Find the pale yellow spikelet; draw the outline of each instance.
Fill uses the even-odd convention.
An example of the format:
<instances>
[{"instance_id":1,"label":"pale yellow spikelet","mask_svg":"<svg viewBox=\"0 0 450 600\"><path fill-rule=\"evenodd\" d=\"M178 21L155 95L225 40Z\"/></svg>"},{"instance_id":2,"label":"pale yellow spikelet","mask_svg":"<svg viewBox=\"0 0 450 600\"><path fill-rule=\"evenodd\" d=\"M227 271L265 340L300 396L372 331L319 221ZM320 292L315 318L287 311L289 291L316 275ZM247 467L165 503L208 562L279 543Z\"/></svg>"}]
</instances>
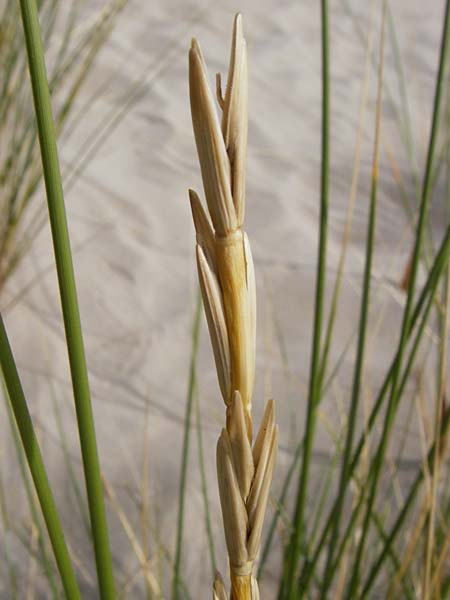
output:
<instances>
[{"instance_id":1,"label":"pale yellow spikelet","mask_svg":"<svg viewBox=\"0 0 450 600\"><path fill-rule=\"evenodd\" d=\"M229 161L212 94L209 86L204 62L198 42L194 38L189 54L189 83L192 120L206 198L215 231L221 235L225 235L237 227L236 215L232 197Z\"/></svg>"},{"instance_id":2,"label":"pale yellow spikelet","mask_svg":"<svg viewBox=\"0 0 450 600\"><path fill-rule=\"evenodd\" d=\"M228 337L222 298L220 287L216 277L207 260L201 246L198 243L196 248L198 272L200 284L203 300L216 366L220 388L225 402L229 404L231 392L231 370L230 351L228 341Z\"/></svg>"},{"instance_id":3,"label":"pale yellow spikelet","mask_svg":"<svg viewBox=\"0 0 450 600\"><path fill-rule=\"evenodd\" d=\"M254 470L252 450L248 437L242 400L239 392L235 391L233 395L232 403L227 412L227 428L231 444L233 456L233 462L238 483L242 499L246 502L254 476Z\"/></svg>"},{"instance_id":4,"label":"pale yellow spikelet","mask_svg":"<svg viewBox=\"0 0 450 600\"><path fill-rule=\"evenodd\" d=\"M197 243L202 247L211 269L215 272L217 271L215 253L215 234L210 222L204 210L200 200L197 194L194 190L190 189L189 194L191 208L196 234Z\"/></svg>"},{"instance_id":5,"label":"pale yellow spikelet","mask_svg":"<svg viewBox=\"0 0 450 600\"><path fill-rule=\"evenodd\" d=\"M275 408L273 398L267 401L258 433L257 437L255 441L253 449L253 453L254 463L258 465L260 458L263 446L267 439L267 431L272 429L274 424L274 416Z\"/></svg>"},{"instance_id":6,"label":"pale yellow spikelet","mask_svg":"<svg viewBox=\"0 0 450 600\"><path fill-rule=\"evenodd\" d=\"M247 552L247 533L248 519L245 504L241 496L233 462L232 450L228 432L224 429L219 439L217 446L217 470L219 486L219 492L221 504L226 541L231 568L238 569L245 567L248 563Z\"/></svg>"},{"instance_id":7,"label":"pale yellow spikelet","mask_svg":"<svg viewBox=\"0 0 450 600\"><path fill-rule=\"evenodd\" d=\"M268 402L254 448L252 453L245 431L244 414L240 394L235 392L232 403L228 410L228 423L219 440L217 452L219 491L223 515L223 519L232 575L232 589L251 589L243 580L251 574L252 566L260 547L261 534L278 447L278 429L274 424L274 401ZM241 529L245 520L247 524L245 532ZM246 552L242 548L245 538Z\"/></svg>"},{"instance_id":8,"label":"pale yellow spikelet","mask_svg":"<svg viewBox=\"0 0 450 600\"><path fill-rule=\"evenodd\" d=\"M262 529L264 520L277 453L278 445L278 427L276 426L272 431L269 450L266 461L257 465L254 480L248 501L249 532L250 531L247 545L248 555L250 560L255 560L260 547ZM255 486L255 493L252 495L253 485Z\"/></svg>"},{"instance_id":9,"label":"pale yellow spikelet","mask_svg":"<svg viewBox=\"0 0 450 600\"><path fill-rule=\"evenodd\" d=\"M217 570L215 577L213 588L213 600L228 600L226 591L224 583L222 578L219 572Z\"/></svg>"},{"instance_id":10,"label":"pale yellow spikelet","mask_svg":"<svg viewBox=\"0 0 450 600\"><path fill-rule=\"evenodd\" d=\"M278 432L277 428L274 424L274 405L273 400L268 400L253 450L253 456L255 472L250 491L246 504L247 513L249 520L249 535L247 548L251 559L255 558L259 548L262 528L268 497L277 452Z\"/></svg>"},{"instance_id":11,"label":"pale yellow spikelet","mask_svg":"<svg viewBox=\"0 0 450 600\"><path fill-rule=\"evenodd\" d=\"M252 421L251 412L255 373L256 315L256 292L254 266L249 240L242 228L245 209L245 184L248 118L247 51L243 34L242 17L238 14L235 19L227 84L223 98L219 74L217 78L217 100L223 112L220 126L213 95L208 84L205 63L198 43L193 40L189 55L189 80L192 118L209 216L205 213L198 195L190 189L189 193L197 240L197 264L202 294L216 365L221 392L227 407L226 429L222 431L217 446L217 471L224 528L230 566L231 600L259 600L258 586L253 574L253 566L260 546L261 534L278 447L278 430L275 425L273 400L267 403L259 431L252 450ZM223 600L227 597L222 578L217 574L214 585L213 600Z\"/></svg>"},{"instance_id":12,"label":"pale yellow spikelet","mask_svg":"<svg viewBox=\"0 0 450 600\"><path fill-rule=\"evenodd\" d=\"M256 578L252 576L251 583L251 600L260 600L259 589L258 584Z\"/></svg>"},{"instance_id":13,"label":"pale yellow spikelet","mask_svg":"<svg viewBox=\"0 0 450 600\"><path fill-rule=\"evenodd\" d=\"M243 35L242 16L237 14L234 21L233 35L230 60L228 77L223 105L222 128L225 143L229 158L232 176L232 193L237 219L238 227L242 226L244 218L245 202L245 183L248 122L248 88L247 65L247 52L246 43Z\"/></svg>"}]
</instances>

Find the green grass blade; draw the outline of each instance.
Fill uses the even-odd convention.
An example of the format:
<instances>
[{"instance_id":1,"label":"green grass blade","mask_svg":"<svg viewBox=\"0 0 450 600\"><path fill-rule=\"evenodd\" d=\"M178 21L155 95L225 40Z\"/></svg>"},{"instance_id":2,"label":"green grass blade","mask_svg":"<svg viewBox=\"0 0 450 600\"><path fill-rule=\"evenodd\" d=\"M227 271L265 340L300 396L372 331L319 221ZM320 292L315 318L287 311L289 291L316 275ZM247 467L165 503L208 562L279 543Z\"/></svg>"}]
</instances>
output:
<instances>
[{"instance_id":1,"label":"green grass blade","mask_svg":"<svg viewBox=\"0 0 450 600\"><path fill-rule=\"evenodd\" d=\"M261 554L258 569L258 579L262 577L266 563L268 558L276 528L279 519L283 511L287 494L290 486L290 484L298 466L304 447L304 440L303 438L297 446L289 469L284 481L280 495L276 504L276 507Z\"/></svg>"},{"instance_id":2,"label":"green grass blade","mask_svg":"<svg viewBox=\"0 0 450 600\"><path fill-rule=\"evenodd\" d=\"M394 410L398 407L398 403L405 389L424 333L427 325L430 313L435 301L435 295L438 281L433 284L432 292L429 298L419 327L415 337L408 361L399 386L397 401ZM353 508L351 518L337 552L337 557L332 569L332 576L338 567L346 546L355 528L360 512L364 506L367 496L366 491L371 482L375 472L376 466L376 461L374 460L371 465L367 481L365 486L361 486L361 493L357 503ZM352 464L352 470L353 472L357 464ZM358 450L361 448L362 453L362 446L358 446Z\"/></svg>"},{"instance_id":3,"label":"green grass blade","mask_svg":"<svg viewBox=\"0 0 450 600\"><path fill-rule=\"evenodd\" d=\"M78 425L93 537L99 588L102 600L110 600L114 598L114 584L102 485L86 364L77 297L62 187L48 84L36 5L33 0L21 0L20 4L26 43L43 169L61 300Z\"/></svg>"},{"instance_id":4,"label":"green grass blade","mask_svg":"<svg viewBox=\"0 0 450 600\"><path fill-rule=\"evenodd\" d=\"M321 0L322 66L322 113L321 188L320 223L316 289L314 326L307 411L305 426L306 430L305 443L296 499L292 533L284 555L284 574L278 594L279 599L295 600L296 596L296 579L304 526L304 514L306 503L309 475L316 421L316 412L320 390L320 361L323 309L325 290L328 211L329 181L329 63L328 40L328 0Z\"/></svg>"},{"instance_id":5,"label":"green grass blade","mask_svg":"<svg viewBox=\"0 0 450 600\"><path fill-rule=\"evenodd\" d=\"M382 521L379 515L375 511L372 515L372 519L376 528L379 537L382 543L386 546L388 538ZM401 567L401 562L400 558L396 553L394 548L390 545L386 550L387 554L392 564L394 572L398 572ZM402 584L403 588L404 598L410 600L415 600L415 597L410 585L409 585L402 579Z\"/></svg>"},{"instance_id":6,"label":"green grass blade","mask_svg":"<svg viewBox=\"0 0 450 600\"><path fill-rule=\"evenodd\" d=\"M281 492L278 498L275 502L275 509L261 553L258 568L257 578L260 579L262 577L267 560L268 559L277 525L280 518L284 512L286 498L294 475L298 467L300 459L302 455L304 444L304 436L296 445L292 460L282 486ZM340 366L350 347L350 343L348 342L328 378L323 385L323 391L325 392L332 382L338 371ZM325 372L322 369L321 378ZM350 341L354 338L352 334Z\"/></svg>"},{"instance_id":7,"label":"green grass blade","mask_svg":"<svg viewBox=\"0 0 450 600\"><path fill-rule=\"evenodd\" d=\"M431 194L431 179L438 128L440 122L443 85L446 65L447 51L450 35L450 0L447 0L441 46L430 136L422 193L421 203L412 263L411 272L399 343L399 358L394 372L391 391L380 440L375 459L375 471L372 480L360 538L352 572L348 593L349 597L354 597L358 586L362 559L369 528L371 515L382 470L383 462L394 420L396 403L398 403L398 385L403 354L406 346L407 335L406 334L411 316L415 287L422 250L423 240Z\"/></svg>"},{"instance_id":8,"label":"green grass blade","mask_svg":"<svg viewBox=\"0 0 450 600\"><path fill-rule=\"evenodd\" d=\"M11 402L7 400L6 402L9 422L11 431L13 438L21 476L30 510L32 521L38 533L39 560L42 566L50 588L52 591L53 598L58 598L58 593L54 576L54 570L53 565L47 553L42 529L38 514L38 509L35 496L33 492L26 465L26 458L12 408ZM7 391L4 380L2 382L4 387L5 397L7 399Z\"/></svg>"},{"instance_id":9,"label":"green grass blade","mask_svg":"<svg viewBox=\"0 0 450 600\"><path fill-rule=\"evenodd\" d=\"M182 460L180 478L178 503L177 536L175 557L172 581L172 600L177 600L180 596L180 584L184 519L184 508L185 502L189 447L191 428L191 419L193 403L196 385L196 364L197 360L202 303L198 294L192 330L191 347L191 351L186 409L184 424L184 431L182 449Z\"/></svg>"},{"instance_id":10,"label":"green grass blade","mask_svg":"<svg viewBox=\"0 0 450 600\"><path fill-rule=\"evenodd\" d=\"M425 468L422 467L415 479L405 500L402 508L394 524L391 529L381 553L375 561L364 583L360 597L364 598L370 590L376 578L383 563L387 557L392 546L412 506L420 486L424 479L425 475ZM447 410L441 422L440 435L442 441L448 432L450 421L450 410ZM436 444L434 443L429 451L427 459L429 472L433 469L434 463L436 459Z\"/></svg>"},{"instance_id":11,"label":"green grass blade","mask_svg":"<svg viewBox=\"0 0 450 600\"><path fill-rule=\"evenodd\" d=\"M323 513L325 509L327 500L329 496L340 455L340 441L338 440L336 444L337 447L334 456L331 458L327 474L323 482L320 494L317 494L317 506L314 517L313 519L311 514L312 521L310 535L308 542L308 546L310 547L314 544L320 529L320 525L323 519Z\"/></svg>"},{"instance_id":12,"label":"green grass blade","mask_svg":"<svg viewBox=\"0 0 450 600\"><path fill-rule=\"evenodd\" d=\"M403 391L410 373L424 332L427 324L429 315L434 302L434 298L439 280L448 262L450 253L450 228L449 226L440 248L436 256L429 274L415 307L408 330L408 338L412 333L424 309L423 315L411 349L407 365L404 371L400 390ZM385 397L392 381L395 366L398 359L398 353L396 353L378 394L367 423L365 432L361 434L359 441L354 452L349 471L349 478L353 475L364 448L366 440L366 435L370 433L375 425ZM308 586L324 546L332 527L334 516L335 502L332 507L318 543L310 560L306 562L302 570L299 581L299 589L304 593L308 590Z\"/></svg>"},{"instance_id":13,"label":"green grass blade","mask_svg":"<svg viewBox=\"0 0 450 600\"><path fill-rule=\"evenodd\" d=\"M363 370L365 345L368 323L372 261L375 236L375 225L378 183L379 147L382 92L384 53L384 40L386 4L386 0L383 4L383 11L381 25L380 54L378 78L378 88L377 99L374 148L369 214L368 218L364 273L360 312L359 329L352 390L347 428L347 432L344 453L341 468L334 521L328 551L321 592L321 598L325 598L331 584L330 571L338 538L343 507L348 485L350 461L352 452Z\"/></svg>"},{"instance_id":14,"label":"green grass blade","mask_svg":"<svg viewBox=\"0 0 450 600\"><path fill-rule=\"evenodd\" d=\"M75 600L80 600L80 594L65 541L53 496L43 462L38 442L36 437L11 349L2 317L0 316L0 361L6 386L14 415L30 470L36 490L62 582L67 598Z\"/></svg>"},{"instance_id":15,"label":"green grass blade","mask_svg":"<svg viewBox=\"0 0 450 600\"><path fill-rule=\"evenodd\" d=\"M437 253L428 276L414 310L408 334L410 336L419 319L422 310L428 297L429 291L433 289L440 277L448 259L450 251L450 229L449 227ZM289 487L303 451L304 439L302 439L297 446L282 488L262 552L258 572L258 577L262 577L266 561L268 557L278 521L283 511ZM300 579L302 585L307 586L332 525L334 516L334 506L323 528L320 540L311 560L305 563ZM396 357L395 355L383 382L368 420L367 427L367 433L371 432L374 426L392 378ZM349 476L351 477L360 458L365 442L365 435L361 435L352 459ZM330 381L334 376L333 372L324 386L324 390L330 385ZM419 336L415 343L416 350L420 341ZM350 337L345 353L347 351L353 336ZM422 321L423 331L427 322ZM408 361L412 367L412 357ZM405 374L409 373L410 368L405 370Z\"/></svg>"},{"instance_id":16,"label":"green grass blade","mask_svg":"<svg viewBox=\"0 0 450 600\"><path fill-rule=\"evenodd\" d=\"M357 195L359 175L361 159L361 149L364 131L365 117L367 105L369 81L370 58L372 47L372 26L370 26L367 42L363 82L362 83L358 122L358 126L354 153L353 168L348 202L337 272L330 307L326 331L324 340L321 364L321 387L327 373L328 362L328 358L332 343L334 327L338 312L338 307L343 279L348 247L353 225L353 216ZM325 386L322 392L325 393Z\"/></svg>"}]
</instances>

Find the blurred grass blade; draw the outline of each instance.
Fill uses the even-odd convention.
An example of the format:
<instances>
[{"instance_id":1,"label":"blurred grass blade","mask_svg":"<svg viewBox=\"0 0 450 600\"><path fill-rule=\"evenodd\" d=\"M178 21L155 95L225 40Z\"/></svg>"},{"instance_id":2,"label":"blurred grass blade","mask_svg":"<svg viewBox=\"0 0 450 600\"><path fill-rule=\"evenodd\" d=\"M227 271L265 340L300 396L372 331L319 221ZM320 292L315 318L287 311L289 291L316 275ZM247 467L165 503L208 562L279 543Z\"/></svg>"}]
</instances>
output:
<instances>
[{"instance_id":1,"label":"blurred grass blade","mask_svg":"<svg viewBox=\"0 0 450 600\"><path fill-rule=\"evenodd\" d=\"M49 213L69 358L85 477L94 543L99 589L102 600L114 599L114 584L102 486L86 364L72 260L63 195L50 98L36 4L33 0L21 0L20 4L26 44L40 146Z\"/></svg>"},{"instance_id":2,"label":"blurred grass blade","mask_svg":"<svg viewBox=\"0 0 450 600\"><path fill-rule=\"evenodd\" d=\"M182 549L184 522L184 508L185 502L189 447L191 428L191 419L193 402L196 385L196 366L198 350L199 335L201 319L201 309L202 305L200 293L198 291L197 296L195 312L192 329L190 363L186 410L184 422L184 430L182 450L182 459L179 490L178 505L177 536L174 567L172 581L172 600L177 600L180 596L180 588Z\"/></svg>"},{"instance_id":3,"label":"blurred grass blade","mask_svg":"<svg viewBox=\"0 0 450 600\"><path fill-rule=\"evenodd\" d=\"M307 411L305 427L305 441L295 507L292 532L284 554L284 575L280 583L278 599L297 600L297 591L296 586L298 565L304 529L304 515L306 503L310 467L315 430L317 406L321 391L320 387L321 375L320 361L323 309L325 290L329 184L329 63L328 40L328 0L321 0L322 71L322 116L321 181L320 226L317 271L314 323Z\"/></svg>"},{"instance_id":4,"label":"blurred grass blade","mask_svg":"<svg viewBox=\"0 0 450 600\"><path fill-rule=\"evenodd\" d=\"M43 462L38 442L36 437L11 349L2 317L0 316L0 361L5 382L14 415L30 470L35 486L61 578L67 598L75 600L80 600L80 594L65 541L53 496Z\"/></svg>"}]
</instances>

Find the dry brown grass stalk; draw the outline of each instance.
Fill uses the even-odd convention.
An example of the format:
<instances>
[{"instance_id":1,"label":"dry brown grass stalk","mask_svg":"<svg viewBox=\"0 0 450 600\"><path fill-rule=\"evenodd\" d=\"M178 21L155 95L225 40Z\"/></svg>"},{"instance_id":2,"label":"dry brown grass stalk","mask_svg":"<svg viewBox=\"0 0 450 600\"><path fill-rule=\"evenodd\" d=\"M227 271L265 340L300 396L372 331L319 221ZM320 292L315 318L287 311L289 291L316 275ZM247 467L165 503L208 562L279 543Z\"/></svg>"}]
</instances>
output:
<instances>
[{"instance_id":1,"label":"dry brown grass stalk","mask_svg":"<svg viewBox=\"0 0 450 600\"><path fill-rule=\"evenodd\" d=\"M230 567L231 600L259 600L258 586L253 574L253 567L260 545L262 528L277 451L278 430L275 424L273 400L267 403L262 423L252 449L252 420L251 411L255 369L256 311L255 277L249 241L243 229L245 206L245 171L248 121L247 52L242 26L242 17L238 14L235 19L228 77L225 96L222 96L220 76L217 76L217 99L222 112L222 120L220 124L212 92L208 83L206 67L198 42L194 39L189 53L189 81L192 119L209 217L206 213L198 196L193 190L189 192L197 242L196 250L199 279L214 355L220 388L226 407L226 426L220 435L217 447L217 470L224 527ZM227 595L224 583L218 573L213 586L213 600L226 600Z\"/></svg>"}]
</instances>

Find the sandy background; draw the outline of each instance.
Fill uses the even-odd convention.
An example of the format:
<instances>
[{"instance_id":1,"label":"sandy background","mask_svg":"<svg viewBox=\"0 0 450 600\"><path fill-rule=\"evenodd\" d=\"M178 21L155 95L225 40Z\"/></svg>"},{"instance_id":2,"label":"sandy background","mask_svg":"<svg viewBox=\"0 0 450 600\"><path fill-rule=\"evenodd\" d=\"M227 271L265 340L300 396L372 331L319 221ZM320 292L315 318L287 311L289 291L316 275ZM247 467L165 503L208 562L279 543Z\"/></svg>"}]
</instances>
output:
<instances>
[{"instance_id":1,"label":"sandy background","mask_svg":"<svg viewBox=\"0 0 450 600\"><path fill-rule=\"evenodd\" d=\"M193 232L186 188L202 191L190 117L187 82L187 53L192 35L200 40L212 80L216 70L226 74L233 14L242 11L249 52L250 111L246 227L252 245L258 288L257 377L254 404L257 421L266 397L276 397L281 447L273 492L278 492L304 421L315 275L320 168L320 18L318 1L193 2L129 0L106 49L101 54L77 105L85 114L81 127L61 142L61 158L67 186L66 196L102 467L135 529L139 532L143 463L151 524L149 552L155 571L168 568L158 549L158 538L170 553L174 550L180 463L196 285ZM66 477L53 401L60 405L66 440L81 481L79 453L51 245L47 226L5 289L1 303L31 409L40 428L43 448L70 544L80 563L84 598L96 598L92 555L74 496ZM398 170L408 194L414 197L413 171L402 141L398 115L401 105L389 35L386 51L386 87L383 108L379 202L371 327L364 384L369 400L383 374L397 338L402 297L394 286L401 277L410 247L410 237L393 166ZM330 223L328 297L334 281L352 175L368 32L373 28L375 52L378 45L380 2L375 2L372 20L369 2L349 1L354 19L342 0L330 1L332 99ZM414 159L421 171L426 150L444 1L394 0L391 5L404 64L414 141ZM361 148L361 164L353 228L331 363L337 360L357 327L373 139L376 72L369 66L367 102ZM215 474L215 444L224 418L206 326L202 326L198 370L198 385L209 492L219 567L227 572ZM192 598L209 597L210 575L195 429L191 441L183 570ZM350 388L354 352L351 348L327 397L318 430L311 500L332 447L330 431L337 431ZM28 523L28 511L7 426L1 426L1 475L19 524ZM138 565L114 509L108 506L114 559L120 578L135 571ZM421 454L415 414L403 466L405 479ZM444 189L437 188L432 207L434 227L439 235ZM277 553L261 588L266 598L273 597L272 584L278 570ZM5 565L0 566L0 598L9 598ZM129 589L129 598L144 597L141 575ZM101 145L91 146L93 128L106 127ZM5 541L12 555L21 553L20 543L8 536ZM404 425L409 408L405 406L399 427ZM74 181L70 174L79 167L80 172ZM91 2L85 19L96 9Z\"/></svg>"}]
</instances>

